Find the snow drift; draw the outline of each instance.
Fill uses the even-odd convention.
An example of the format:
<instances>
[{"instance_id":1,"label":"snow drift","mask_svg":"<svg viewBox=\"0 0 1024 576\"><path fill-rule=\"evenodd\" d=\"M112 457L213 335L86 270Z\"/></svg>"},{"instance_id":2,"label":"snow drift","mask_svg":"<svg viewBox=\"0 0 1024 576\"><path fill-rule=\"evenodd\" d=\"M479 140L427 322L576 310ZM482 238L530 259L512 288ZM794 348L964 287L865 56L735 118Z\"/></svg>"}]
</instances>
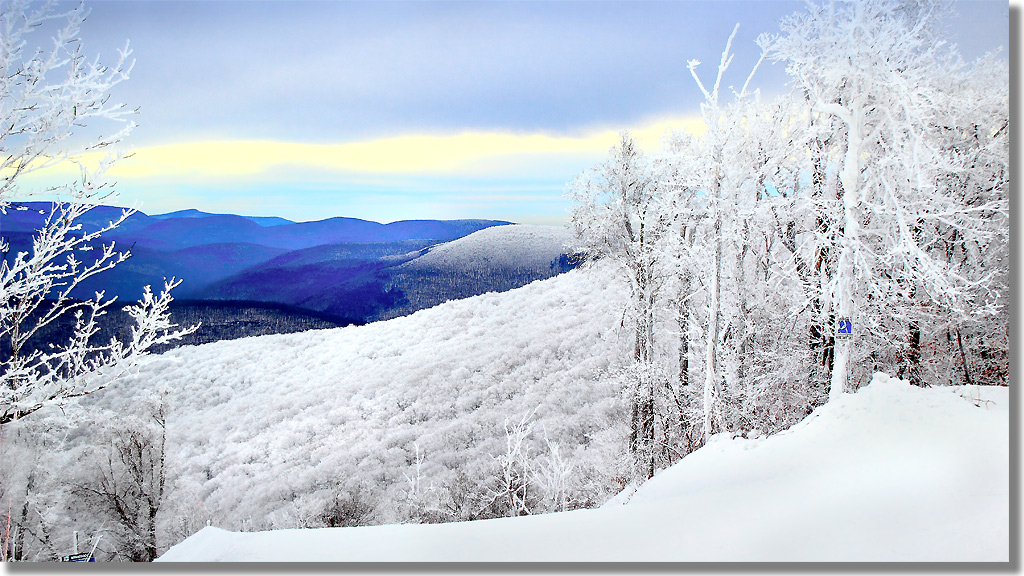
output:
<instances>
[{"instance_id":1,"label":"snow drift","mask_svg":"<svg viewBox=\"0 0 1024 576\"><path fill-rule=\"evenodd\" d=\"M637 491L599 509L506 519L434 525L405 525L241 533L208 527L167 551L160 561L1009 561L1009 400L1007 388L916 388L879 373L867 387L820 408L787 432L758 440L718 438L652 479Z\"/></svg>"}]
</instances>

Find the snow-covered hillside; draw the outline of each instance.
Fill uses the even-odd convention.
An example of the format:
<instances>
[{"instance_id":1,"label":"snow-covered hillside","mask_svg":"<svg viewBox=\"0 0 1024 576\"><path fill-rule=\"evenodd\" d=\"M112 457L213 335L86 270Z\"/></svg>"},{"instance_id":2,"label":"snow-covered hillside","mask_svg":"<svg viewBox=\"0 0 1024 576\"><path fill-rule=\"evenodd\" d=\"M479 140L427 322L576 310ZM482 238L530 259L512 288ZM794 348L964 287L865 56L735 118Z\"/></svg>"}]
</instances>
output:
<instances>
[{"instance_id":1,"label":"snow-covered hillside","mask_svg":"<svg viewBox=\"0 0 1024 576\"><path fill-rule=\"evenodd\" d=\"M404 294L404 302L381 312L369 320L389 319L401 316L448 301L493 291L502 292L562 273L573 266L567 255L575 252L576 241L571 233L563 226L517 225L489 227L458 239L431 247L421 256L387 270L386 288Z\"/></svg>"},{"instance_id":2,"label":"snow-covered hillside","mask_svg":"<svg viewBox=\"0 0 1024 576\"><path fill-rule=\"evenodd\" d=\"M760 440L717 439L652 479L623 504L610 503L601 508L535 516L438 525L408 525L234 533L210 526L163 554L162 561L829 561L1009 561L1009 397L1007 388L917 388L879 373L869 386L816 410L810 417L786 432Z\"/></svg>"},{"instance_id":3,"label":"snow-covered hillside","mask_svg":"<svg viewBox=\"0 0 1024 576\"><path fill-rule=\"evenodd\" d=\"M628 336L614 329L622 312L621 287L604 271L573 271L505 293L491 293L445 304L394 320L362 326L234 340L178 349L156 358L135 377L82 402L128 413L158 388L170 390L171 411L167 425L168 469L173 509L200 511L214 525L237 529L271 529L314 525L333 503L370 508L358 521L376 523L408 519L410 493L438 518L475 514L494 479L497 455L505 453L505 418L517 420L535 410L531 454L544 454L547 436L574 465L576 488L601 500L617 491L610 468L623 446L625 435L616 379L607 377L630 344Z\"/></svg>"},{"instance_id":4,"label":"snow-covered hillside","mask_svg":"<svg viewBox=\"0 0 1024 576\"><path fill-rule=\"evenodd\" d=\"M428 268L446 268L462 270L487 270L497 268L529 268L548 265L574 246L576 241L568 229L562 226L544 226L519 224L486 228L463 237L434 247L421 257L402 265L403 268L415 269Z\"/></svg>"}]
</instances>

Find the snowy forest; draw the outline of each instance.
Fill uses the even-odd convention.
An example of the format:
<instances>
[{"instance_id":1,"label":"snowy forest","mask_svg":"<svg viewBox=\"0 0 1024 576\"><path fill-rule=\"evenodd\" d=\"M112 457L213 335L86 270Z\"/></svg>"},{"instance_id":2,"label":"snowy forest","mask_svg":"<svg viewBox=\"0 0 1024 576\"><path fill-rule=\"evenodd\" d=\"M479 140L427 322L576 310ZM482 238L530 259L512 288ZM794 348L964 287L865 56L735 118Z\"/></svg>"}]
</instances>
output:
<instances>
[{"instance_id":1,"label":"snowy forest","mask_svg":"<svg viewBox=\"0 0 1024 576\"><path fill-rule=\"evenodd\" d=\"M646 152L626 130L605 160L565 185L572 207L567 231L534 233L527 227L497 226L467 237L475 250L485 252L489 243L563 238L584 264L513 290L502 285L485 294L358 326L210 343L151 353L198 330L171 322L170 304L180 280L171 278L125 310L135 325L121 337L100 341L98 325L117 298L75 299L71 291L131 257L105 238L132 214L131 209L99 229L82 229L79 219L117 192L106 174L120 160L139 111L108 98L134 66L129 46L107 65L85 54L78 34L86 12L15 0L0 0L0 482L0 561L54 561L83 551L101 561L151 561L208 525L238 531L452 522L593 508L628 494L718 438L761 439L790 429L820 407L842 402L882 372L920 388L1009 385L1009 70L1005 53L966 62L944 34L955 4L928 0L813 1L779 23L779 33L757 36L760 59L751 70L736 70L732 56L740 25L723 42L720 62L687 62L705 130L665 133L658 152ZM29 199L59 199L27 251L12 253L3 235L3 218ZM29 189L24 177L70 163L80 176L48 189ZM758 69L783 66L790 80L785 94L768 99L758 89ZM69 337L46 347L25 347L34 335L73 318ZM455 275L461 258L455 248L437 252ZM32 37L41 24L59 23L53 40ZM472 271L501 285L494 271ZM87 160L112 149L98 165Z\"/></svg>"},{"instance_id":2,"label":"snowy forest","mask_svg":"<svg viewBox=\"0 0 1024 576\"><path fill-rule=\"evenodd\" d=\"M1008 366L1008 71L1006 61L992 56L968 65L940 35L949 2L878 2L816 4L782 22L780 36L759 36L762 59L784 63L794 90L781 99L763 102L756 88L756 68L738 76L742 88L730 88L731 36L716 69L704 75L697 60L688 67L705 100L700 109L708 131L699 135L678 132L665 137L661 154L646 156L626 132L606 162L576 179L569 188L575 205L571 221L590 258L615 261L630 288L628 315L635 331L630 444L639 478L648 478L716 433L769 434L785 429L821 404L866 384L874 372L885 371L919 386L970 383L1006 385Z\"/></svg>"}]
</instances>

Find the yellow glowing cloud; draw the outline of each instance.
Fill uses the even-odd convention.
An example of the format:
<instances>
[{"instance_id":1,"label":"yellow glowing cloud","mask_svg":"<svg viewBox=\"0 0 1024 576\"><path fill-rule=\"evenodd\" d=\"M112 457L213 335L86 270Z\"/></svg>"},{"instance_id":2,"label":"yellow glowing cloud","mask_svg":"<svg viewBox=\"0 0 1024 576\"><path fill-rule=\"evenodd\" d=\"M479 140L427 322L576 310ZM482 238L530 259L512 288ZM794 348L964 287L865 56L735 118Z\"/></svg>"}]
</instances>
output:
<instances>
[{"instance_id":1,"label":"yellow glowing cloud","mask_svg":"<svg viewBox=\"0 0 1024 576\"><path fill-rule=\"evenodd\" d=\"M269 171L282 170L289 174L304 170L331 173L366 174L415 174L500 176L504 159L528 156L556 159L560 156L592 156L599 161L618 140L618 130L601 130L577 136L476 132L447 135L412 135L340 144L314 144L268 141L216 141L183 143L135 148L130 157L118 163L109 174L118 179L218 180L265 176ZM701 131L704 123L695 118L678 118L650 123L630 130L647 150L657 150L662 135L668 127Z\"/></svg>"}]
</instances>

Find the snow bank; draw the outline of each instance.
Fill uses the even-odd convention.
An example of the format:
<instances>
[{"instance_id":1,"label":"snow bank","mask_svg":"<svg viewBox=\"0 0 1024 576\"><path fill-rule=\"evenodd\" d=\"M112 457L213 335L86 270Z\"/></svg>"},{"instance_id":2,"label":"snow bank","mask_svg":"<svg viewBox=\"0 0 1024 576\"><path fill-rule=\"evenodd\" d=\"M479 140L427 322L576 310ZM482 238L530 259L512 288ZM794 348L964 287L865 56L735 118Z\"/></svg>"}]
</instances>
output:
<instances>
[{"instance_id":1,"label":"snow bank","mask_svg":"<svg viewBox=\"0 0 1024 576\"><path fill-rule=\"evenodd\" d=\"M537 516L440 525L404 525L243 533L207 528L169 550L160 561L1005 561L1009 560L1009 462L1008 389L915 388L879 373L866 388L815 411L804 421L784 433L760 440L718 439L646 483L623 505Z\"/></svg>"}]
</instances>

